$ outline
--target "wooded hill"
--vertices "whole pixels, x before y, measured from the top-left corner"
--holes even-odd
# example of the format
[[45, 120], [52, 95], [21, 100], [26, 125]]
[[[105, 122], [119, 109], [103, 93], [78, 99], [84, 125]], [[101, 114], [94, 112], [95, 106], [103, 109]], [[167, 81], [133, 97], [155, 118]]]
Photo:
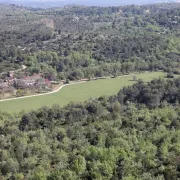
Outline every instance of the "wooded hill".
[[57, 79], [68, 79], [73, 80], [88, 77], [113, 75], [115, 76], [135, 71], [158, 70], [163, 70], [169, 72], [179, 73], [179, 53], [180, 41], [179, 37], [180, 11], [180, 4], [162, 4], [142, 6], [108, 7], [104, 8], [100, 7], [68, 6], [63, 8], [41, 9], [29, 9], [17, 6], [10, 6], [0, 5], [0, 38], [1, 42], [0, 49], [0, 73], [8, 70], [17, 69], [20, 65], [24, 64], [28, 67], [26, 73], [32, 74], [40, 72], [49, 73], [54, 73]]

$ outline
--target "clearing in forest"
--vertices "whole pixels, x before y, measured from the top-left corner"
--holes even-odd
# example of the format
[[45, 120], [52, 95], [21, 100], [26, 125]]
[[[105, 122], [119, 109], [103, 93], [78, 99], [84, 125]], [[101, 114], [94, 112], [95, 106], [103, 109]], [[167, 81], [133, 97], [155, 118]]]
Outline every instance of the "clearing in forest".
[[[131, 85], [136, 82], [134, 81], [133, 80], [133, 76], [120, 76], [122, 77], [104, 79], [94, 80], [79, 84], [67, 86], [64, 87], [59, 91], [55, 93], [43, 96], [33, 97], [23, 99], [19, 99], [2, 102], [0, 102], [0, 110], [9, 112], [13, 113], [17, 113], [23, 110], [28, 111], [37, 109], [43, 106], [47, 106], [51, 107], [54, 104], [58, 104], [62, 106], [66, 105], [71, 102], [81, 102], [89, 99], [90, 98], [96, 98], [104, 95], [108, 95], [107, 96], [116, 94], [119, 90], [125, 86]], [[147, 82], [153, 80], [151, 79], [157, 78], [161, 76], [163, 77], [164, 73], [162, 72], [152, 72], [150, 73], [145, 73], [137, 74], [137, 79], [141, 79]]]

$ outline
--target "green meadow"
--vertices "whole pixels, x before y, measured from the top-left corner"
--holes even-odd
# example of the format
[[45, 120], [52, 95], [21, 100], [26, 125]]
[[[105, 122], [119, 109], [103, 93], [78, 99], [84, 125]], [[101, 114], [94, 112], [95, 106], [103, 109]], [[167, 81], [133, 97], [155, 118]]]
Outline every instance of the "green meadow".
[[[74, 102], [81, 102], [89, 99], [90, 98], [96, 98], [105, 95], [112, 95], [117, 94], [119, 90], [125, 86], [127, 86], [131, 85], [136, 82], [133, 81], [133, 76], [120, 76], [122, 77], [112, 78], [102, 79], [89, 81], [84, 83], [67, 86], [63, 87], [59, 92], [52, 94], [42, 96], [19, 99], [2, 102], [0, 102], [0, 110], [9, 112], [13, 113], [17, 113], [23, 110], [28, 111], [37, 109], [43, 106], [47, 106], [51, 107], [54, 104], [58, 104], [62, 107], [73, 101]], [[161, 77], [165, 76], [163, 72], [154, 72], [150, 73], [146, 73], [138, 74], [136, 75], [138, 79], [142, 79], [146, 82], [150, 81], [155, 78]]]

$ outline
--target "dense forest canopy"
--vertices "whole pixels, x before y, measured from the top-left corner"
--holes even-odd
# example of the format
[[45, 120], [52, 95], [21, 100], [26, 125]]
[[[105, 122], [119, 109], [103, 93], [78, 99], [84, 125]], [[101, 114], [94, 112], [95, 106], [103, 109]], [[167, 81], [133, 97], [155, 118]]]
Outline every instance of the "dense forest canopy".
[[51, 108], [43, 107], [37, 111], [33, 111], [28, 113], [23, 113], [17, 116], [1, 112], [0, 137], [1, 146], [0, 167], [0, 178], [3, 179], [21, 180], [25, 179], [40, 180], [58, 180], [65, 179], [69, 180], [80, 179], [105, 179], [109, 180], [124, 179], [129, 180], [133, 179], [152, 180], [176, 180], [180, 178], [180, 118], [180, 111], [179, 107], [180, 99], [180, 79], [168, 80], [158, 79], [146, 84], [141, 81], [131, 87], [124, 88], [117, 95], [110, 97], [101, 97], [95, 100], [90, 100], [86, 102], [77, 104], [72, 103], [64, 108], [55, 105]]
[[17, 69], [23, 64], [28, 66], [27, 73], [51, 71], [53, 70], [57, 79], [81, 79], [83, 78], [112, 75], [116, 76], [122, 74], [138, 71], [144, 71], [163, 70], [169, 72], [179, 73], [179, 64], [180, 41], [179, 37], [180, 25], [180, 7], [178, 3], [176, 4], [162, 4], [142, 6], [106, 7], [101, 7], [69, 6], [62, 8], [41, 9], [25, 8], [17, 6], [9, 6], [1, 5], [0, 9], [2, 9], [0, 19], [0, 38], [1, 42], [0, 49], [0, 72], [7, 70]]

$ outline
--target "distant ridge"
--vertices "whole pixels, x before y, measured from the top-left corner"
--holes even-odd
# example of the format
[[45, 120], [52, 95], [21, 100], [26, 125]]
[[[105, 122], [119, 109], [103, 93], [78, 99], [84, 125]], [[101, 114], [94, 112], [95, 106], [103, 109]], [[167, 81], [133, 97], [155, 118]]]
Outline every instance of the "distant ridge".
[[47, 8], [56, 7], [60, 7], [68, 5], [76, 4], [77, 5], [98, 6], [113, 6], [128, 5], [132, 4], [141, 5], [145, 4], [162, 3], [180, 3], [180, 0], [128, 0], [124, 1], [116, 0], [106, 0], [108, 1], [100, 0], [97, 1], [93, 0], [7, 0], [9, 1], [4, 0], [0, 0], [0, 3], [3, 4], [13, 4], [25, 6], [29, 7], [40, 8]]

